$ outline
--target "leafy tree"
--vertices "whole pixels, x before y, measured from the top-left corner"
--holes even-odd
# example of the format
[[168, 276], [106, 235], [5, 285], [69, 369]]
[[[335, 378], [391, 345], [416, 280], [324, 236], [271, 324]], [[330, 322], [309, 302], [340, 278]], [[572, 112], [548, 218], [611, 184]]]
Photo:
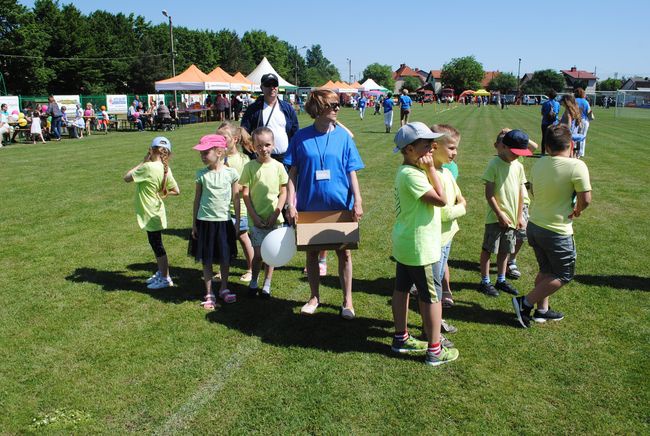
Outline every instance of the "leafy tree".
[[320, 86], [327, 82], [328, 80], [337, 81], [341, 80], [340, 74], [338, 70], [324, 55], [320, 45], [312, 45], [306, 52], [306, 82], [311, 85], [316, 86]]
[[245, 75], [249, 74], [256, 66], [247, 47], [243, 45], [241, 40], [235, 31], [224, 29], [213, 35], [212, 43], [218, 58], [219, 66], [229, 73], [234, 74], [240, 72]]
[[421, 87], [422, 83], [418, 78], [414, 77], [406, 77], [403, 82], [402, 86], [400, 90], [407, 89], [408, 89], [410, 93]]
[[369, 65], [364, 69], [362, 82], [370, 78], [374, 80], [378, 84], [392, 91], [395, 85], [395, 81], [392, 76], [394, 74], [390, 65], [382, 65], [378, 63], [374, 63]]
[[465, 56], [467, 57], [454, 58], [448, 63], [444, 64], [441, 74], [441, 79], [443, 86], [452, 88], [457, 92], [461, 92], [470, 89], [477, 89], [484, 77], [484, 72], [482, 64], [477, 61], [474, 56]]
[[502, 93], [507, 93], [517, 89], [517, 78], [513, 74], [509, 73], [501, 73], [491, 79], [487, 87], [488, 90], [493, 91], [498, 91]]
[[308, 86], [307, 77], [307, 65], [305, 60], [299, 53], [296, 47], [290, 45], [286, 42], [282, 42], [287, 46], [288, 56], [287, 60], [288, 64], [287, 66], [290, 72], [290, 76], [285, 78], [291, 82], [296, 82], [296, 77], [298, 78], [297, 83], [293, 83], [298, 86]]
[[249, 51], [255, 64], [258, 64], [265, 56], [281, 76], [288, 76], [289, 71], [287, 67], [287, 60], [288, 54], [286, 45], [281, 42], [276, 36], [269, 36], [265, 31], [259, 30], [253, 30], [245, 33], [242, 38], [242, 44], [245, 49]]
[[530, 81], [525, 83], [522, 88], [525, 93], [530, 94], [543, 94], [547, 92], [551, 89], [553, 89], [557, 92], [561, 92], [565, 87], [565, 80], [563, 74], [551, 69], [535, 71]]
[[613, 78], [609, 78], [602, 81], [597, 82], [596, 89], [600, 91], [615, 91], [619, 90], [622, 86], [623, 82], [619, 79]]

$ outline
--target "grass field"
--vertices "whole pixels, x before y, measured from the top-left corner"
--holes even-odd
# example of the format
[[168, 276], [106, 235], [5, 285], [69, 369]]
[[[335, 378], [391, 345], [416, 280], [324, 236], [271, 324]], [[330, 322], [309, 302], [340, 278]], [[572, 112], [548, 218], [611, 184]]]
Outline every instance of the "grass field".
[[[539, 108], [513, 107], [509, 109], [462, 107], [444, 111], [429, 105], [414, 108], [412, 120], [452, 123], [462, 132], [459, 184], [468, 200], [468, 215], [462, 219], [452, 252], [452, 284], [457, 305], [444, 316], [460, 330], [452, 338], [461, 354], [455, 363], [437, 368], [425, 367], [422, 358], [399, 358], [390, 354], [392, 327], [390, 300], [395, 266], [389, 258], [393, 211], [392, 178], [401, 158], [392, 154], [392, 135], [383, 134], [383, 117], [368, 114], [362, 123], [354, 111], [343, 109], [340, 119], [352, 130], [367, 168], [359, 173], [365, 212], [360, 249], [354, 253], [354, 299], [358, 318], [348, 323], [338, 316], [341, 298], [336, 275], [322, 279], [322, 307], [314, 318], [298, 315], [310, 292], [302, 271], [305, 256], [298, 254], [290, 265], [275, 272], [271, 301], [249, 300], [239, 282], [230, 287], [241, 294], [240, 301], [209, 314], [198, 305], [203, 294], [200, 266], [185, 255], [191, 222], [194, 171], [202, 165], [192, 147], [200, 136], [215, 131], [216, 123], [187, 126], [169, 134], [176, 152], [171, 162], [182, 196], [166, 200], [170, 228], [163, 235], [176, 288], [149, 292], [143, 282], [156, 268], [145, 234], [138, 229], [133, 210], [134, 186], [124, 183], [121, 176], [141, 159], [155, 133], [114, 133], [44, 145], [18, 144], [0, 150], [0, 434], [30, 433], [103, 434], [139, 433], [402, 434], [462, 433], [501, 434], [646, 434], [650, 433], [650, 272], [648, 243], [650, 122], [614, 118], [614, 111], [597, 110], [586, 149], [594, 190], [592, 206], [575, 223], [578, 257], [577, 278], [553, 297], [553, 307], [566, 313], [564, 321], [525, 330], [517, 328], [509, 297], [490, 299], [476, 292], [478, 261], [486, 206], [480, 176], [492, 153], [494, 138], [501, 127], [522, 128], [539, 141]], [[518, 258], [523, 277], [515, 283], [522, 292], [530, 290], [537, 269], [531, 249], [527, 246]], [[420, 315], [410, 312], [410, 330], [420, 333]], [[239, 261], [233, 271], [237, 278], [243, 271]], [[336, 271], [335, 257], [330, 257], [330, 271]], [[302, 127], [311, 122], [301, 115]]]

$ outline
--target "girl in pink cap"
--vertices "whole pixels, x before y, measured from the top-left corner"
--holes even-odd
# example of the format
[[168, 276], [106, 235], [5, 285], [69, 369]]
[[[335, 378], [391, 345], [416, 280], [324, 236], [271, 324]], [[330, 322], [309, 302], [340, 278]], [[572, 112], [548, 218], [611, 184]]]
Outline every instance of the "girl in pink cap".
[[[206, 167], [197, 171], [195, 179], [196, 185], [193, 213], [192, 237], [190, 254], [203, 264], [203, 275], [206, 292], [205, 300], [201, 304], [205, 309], [212, 310], [218, 307], [212, 288], [213, 270], [213, 263], [220, 263], [221, 284], [218, 294], [225, 303], [234, 303], [237, 296], [228, 289], [230, 259], [236, 255], [236, 228], [239, 228], [240, 212], [238, 174], [236, 170], [225, 165], [227, 142], [224, 136], [213, 134], [203, 136], [194, 149], [200, 152], [201, 158]], [[230, 220], [230, 206], [232, 200], [235, 210], [235, 224]]]

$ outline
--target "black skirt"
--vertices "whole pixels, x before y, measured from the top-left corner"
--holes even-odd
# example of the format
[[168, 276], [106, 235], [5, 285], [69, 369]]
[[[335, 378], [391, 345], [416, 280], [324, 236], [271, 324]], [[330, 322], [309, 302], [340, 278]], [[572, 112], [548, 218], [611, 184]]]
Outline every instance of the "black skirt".
[[205, 264], [221, 264], [222, 262], [229, 265], [231, 259], [236, 257], [237, 253], [235, 228], [231, 220], [223, 221], [208, 221], [196, 220], [197, 232], [197, 239], [190, 238], [188, 250], [188, 255], [194, 257], [196, 261]]

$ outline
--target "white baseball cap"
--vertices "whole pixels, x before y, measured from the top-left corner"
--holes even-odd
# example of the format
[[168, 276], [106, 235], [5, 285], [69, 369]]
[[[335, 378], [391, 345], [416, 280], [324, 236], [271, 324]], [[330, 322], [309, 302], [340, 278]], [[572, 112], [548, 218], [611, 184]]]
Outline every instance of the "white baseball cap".
[[434, 132], [422, 122], [412, 122], [406, 124], [399, 129], [395, 136], [394, 141], [397, 146], [393, 149], [393, 153], [396, 153], [408, 145], [419, 139], [436, 139], [445, 135], [445, 133], [436, 133]]

